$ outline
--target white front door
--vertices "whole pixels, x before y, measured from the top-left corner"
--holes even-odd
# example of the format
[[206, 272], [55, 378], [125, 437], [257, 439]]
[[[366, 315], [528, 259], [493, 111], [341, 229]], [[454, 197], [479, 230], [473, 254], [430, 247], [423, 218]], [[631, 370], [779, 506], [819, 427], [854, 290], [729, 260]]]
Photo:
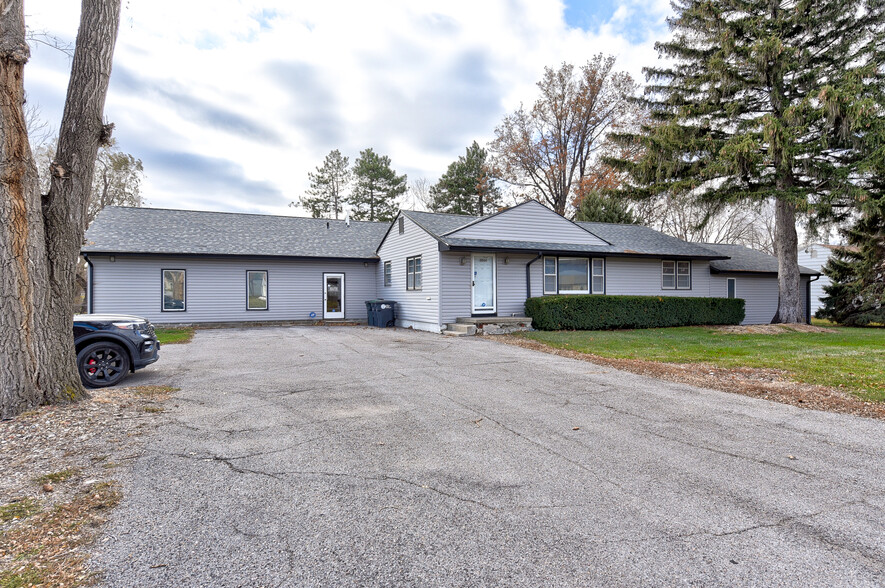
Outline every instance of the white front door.
[[496, 267], [494, 254], [472, 254], [472, 314], [492, 314], [496, 312]]
[[344, 274], [323, 274], [324, 278], [324, 302], [323, 319], [341, 319], [345, 318], [344, 307], [345, 295]]

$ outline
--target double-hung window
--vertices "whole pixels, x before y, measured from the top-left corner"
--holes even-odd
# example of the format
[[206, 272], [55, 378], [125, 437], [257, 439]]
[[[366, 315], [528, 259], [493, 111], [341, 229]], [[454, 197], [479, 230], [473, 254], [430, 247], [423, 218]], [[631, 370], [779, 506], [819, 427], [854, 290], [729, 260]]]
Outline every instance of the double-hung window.
[[587, 294], [590, 292], [589, 283], [589, 260], [586, 258], [576, 258], [560, 257], [558, 260], [559, 278], [558, 280], [559, 292], [565, 294]]
[[662, 260], [662, 289], [691, 289], [691, 261]]
[[544, 257], [544, 271], [543, 294], [558, 294], [557, 281], [557, 257]]
[[407, 258], [406, 263], [407, 272], [406, 273], [406, 290], [422, 290], [422, 260], [421, 256], [413, 257]]
[[161, 310], [165, 312], [182, 312], [186, 311], [186, 271], [182, 269], [164, 269], [162, 272], [162, 305]]
[[383, 283], [386, 288], [392, 285], [392, 261], [385, 261], [383, 265]]
[[605, 294], [605, 266], [604, 264], [605, 260], [601, 258], [594, 258], [591, 263], [592, 267], [592, 294]]
[[268, 276], [267, 271], [262, 270], [260, 271], [246, 271], [247, 277], [246, 281], [247, 291], [247, 310], [268, 310]]

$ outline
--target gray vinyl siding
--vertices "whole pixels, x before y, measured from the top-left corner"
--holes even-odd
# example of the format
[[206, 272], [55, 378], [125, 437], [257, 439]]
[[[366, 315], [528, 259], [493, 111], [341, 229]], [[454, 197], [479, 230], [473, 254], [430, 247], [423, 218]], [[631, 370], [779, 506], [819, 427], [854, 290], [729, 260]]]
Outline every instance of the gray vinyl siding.
[[662, 289], [662, 259], [607, 257], [606, 262], [606, 295], [640, 295], [663, 296], [702, 297], [711, 296], [710, 289], [710, 270], [708, 261], [694, 260], [691, 263], [692, 284], [690, 289]]
[[[424, 328], [439, 330], [439, 250], [438, 241], [407, 217], [402, 217], [404, 221], [404, 234], [399, 234], [398, 221], [394, 222], [385, 240], [378, 251], [380, 261], [377, 268], [378, 298], [390, 299], [397, 302], [397, 320], [399, 326], [404, 321], [424, 324]], [[422, 256], [422, 290], [406, 290], [406, 258], [418, 256]], [[385, 287], [383, 280], [383, 266], [385, 261], [391, 261], [391, 287]]]
[[[727, 297], [727, 279], [735, 278], [735, 296], [745, 300], [745, 318], [742, 324], [769, 324], [777, 311], [778, 297], [778, 281], [776, 275], [748, 275], [722, 273], [711, 275], [711, 290], [710, 295], [714, 297]], [[808, 277], [802, 276], [800, 283], [800, 293], [802, 305], [803, 317], [805, 312], [805, 294]]]
[[[798, 259], [799, 265], [822, 272], [824, 266], [832, 253], [830, 249], [817, 245], [812, 245], [804, 249], [799, 249]], [[811, 283], [812, 314], [824, 305], [820, 299], [826, 295], [823, 288], [831, 283], [829, 278], [822, 274], [819, 279]]]
[[[460, 317], [470, 317], [472, 312], [471, 253], [443, 252], [440, 257], [441, 263], [440, 267], [441, 279], [444, 285], [441, 298], [441, 324], [453, 322]], [[535, 255], [496, 254], [496, 300], [498, 316], [524, 315], [526, 294], [526, 264], [536, 257]], [[542, 263], [540, 259], [531, 266], [531, 282], [533, 296], [540, 296], [542, 292]], [[460, 264], [463, 256], [464, 264]]]
[[529, 202], [493, 216], [450, 234], [451, 237], [477, 239], [579, 244], [600, 245], [608, 244], [589, 232], [565, 219], [537, 202]]
[[[93, 263], [93, 313], [122, 313], [143, 316], [155, 323], [184, 323], [252, 321], [321, 320], [323, 316], [323, 273], [345, 273], [345, 319], [366, 320], [365, 301], [376, 297], [376, 263], [340, 261], [278, 260], [239, 258], [204, 258], [184, 256], [132, 257], [117, 254], [115, 262], [110, 262], [107, 256], [89, 258]], [[161, 312], [162, 292], [161, 277], [163, 269], [186, 269], [186, 312]], [[246, 270], [266, 270], [268, 274], [268, 311], [246, 311]], [[317, 317], [309, 317], [312, 311]]]

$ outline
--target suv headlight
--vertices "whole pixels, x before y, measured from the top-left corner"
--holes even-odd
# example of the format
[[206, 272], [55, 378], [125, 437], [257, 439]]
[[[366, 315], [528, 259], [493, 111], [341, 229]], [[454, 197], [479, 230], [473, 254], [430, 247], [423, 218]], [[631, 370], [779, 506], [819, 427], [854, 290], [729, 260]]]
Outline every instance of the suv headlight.
[[143, 323], [130, 321], [125, 322], [117, 322], [111, 323], [116, 327], [123, 329], [134, 330], [140, 330]]

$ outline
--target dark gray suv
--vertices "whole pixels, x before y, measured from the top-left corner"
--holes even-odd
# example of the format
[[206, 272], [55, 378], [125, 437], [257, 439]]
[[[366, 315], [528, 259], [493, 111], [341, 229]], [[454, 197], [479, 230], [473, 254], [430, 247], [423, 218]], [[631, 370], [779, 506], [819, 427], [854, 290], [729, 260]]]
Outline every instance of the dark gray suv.
[[151, 323], [145, 318], [126, 315], [111, 315], [86, 314], [74, 316], [73, 329], [79, 374], [84, 385], [91, 388], [105, 387], [115, 385], [124, 379], [128, 373], [133, 372], [157, 361], [160, 346]]

